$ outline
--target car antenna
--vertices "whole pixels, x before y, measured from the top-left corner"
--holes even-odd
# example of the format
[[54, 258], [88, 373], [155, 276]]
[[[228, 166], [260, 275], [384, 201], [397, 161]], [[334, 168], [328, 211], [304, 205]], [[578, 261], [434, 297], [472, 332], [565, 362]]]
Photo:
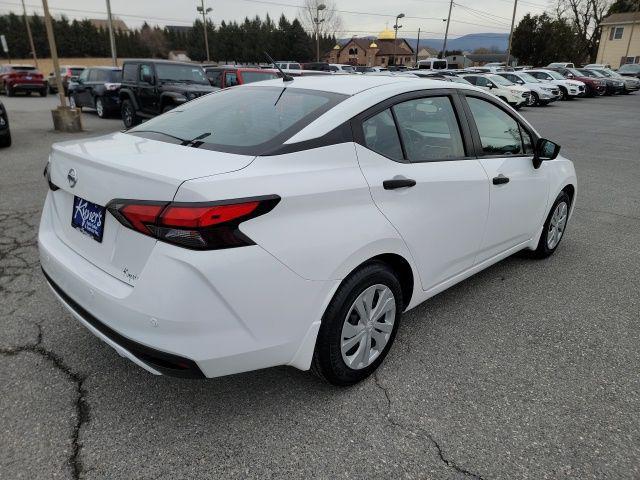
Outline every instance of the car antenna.
[[269, 62], [273, 64], [275, 68], [277, 68], [282, 75], [283, 77], [283, 81], [286, 82], [292, 81], [294, 80], [293, 76], [290, 75], [284, 72], [281, 67], [277, 64], [269, 54], [265, 51], [264, 54], [267, 58]]

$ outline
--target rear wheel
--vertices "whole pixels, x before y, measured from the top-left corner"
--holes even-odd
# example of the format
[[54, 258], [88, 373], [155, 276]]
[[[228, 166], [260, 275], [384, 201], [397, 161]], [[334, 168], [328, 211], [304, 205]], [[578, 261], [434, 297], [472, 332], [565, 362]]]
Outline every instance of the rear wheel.
[[558, 196], [551, 209], [546, 221], [537, 247], [533, 254], [536, 258], [546, 258], [554, 253], [563, 237], [567, 226], [571, 201], [569, 195], [563, 191]]
[[8, 85], [6, 85], [6, 95], [9, 97], [13, 97], [15, 94], [15, 92], [13, 88]]
[[46, 88], [44, 88], [40, 90], [40, 93], [39, 91], [41, 97], [46, 97], [48, 93]]
[[381, 262], [373, 262], [362, 267], [350, 275], [337, 290], [324, 315], [318, 336], [312, 364], [313, 371], [324, 380], [334, 385], [345, 386], [354, 384], [366, 378], [378, 368], [391, 348], [398, 328], [403, 307], [402, 291], [398, 279], [389, 267]]
[[137, 114], [133, 105], [130, 100], [124, 100], [122, 104], [121, 111], [122, 119], [124, 124], [127, 129], [131, 128], [139, 124], [141, 120]]

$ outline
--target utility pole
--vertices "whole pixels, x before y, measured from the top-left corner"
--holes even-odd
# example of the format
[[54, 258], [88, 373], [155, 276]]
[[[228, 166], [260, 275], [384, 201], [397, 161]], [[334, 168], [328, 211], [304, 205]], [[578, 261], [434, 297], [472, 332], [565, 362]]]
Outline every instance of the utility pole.
[[401, 13], [396, 16], [396, 18], [394, 26], [395, 33], [394, 38], [394, 47], [393, 54], [394, 66], [397, 66], [397, 39], [398, 29], [403, 27], [399, 24], [399, 19], [404, 18], [404, 13]]
[[326, 20], [324, 19], [319, 19], [319, 12], [326, 9], [326, 5], [321, 3], [316, 6], [316, 15], [313, 20], [316, 28], [316, 57], [317, 57], [316, 61], [320, 63], [320, 43], [319, 39], [320, 29], [320, 24]]
[[107, 13], [108, 17], [108, 25], [110, 40], [111, 53], [113, 66], [117, 68], [117, 58], [115, 38], [114, 34], [110, 0], [106, 0]]
[[513, 12], [510, 32], [508, 46], [506, 61], [506, 65], [508, 66], [510, 65], [511, 53], [511, 49], [512, 43], [513, 33], [515, 22], [516, 12], [518, 0], [514, 0], [514, 7]]
[[627, 60], [634, 31], [635, 24], [638, 19], [638, 13], [640, 10], [640, 0], [637, 0], [636, 7], [632, 21], [632, 24], [629, 38], [625, 54], [625, 62], [626, 64]]
[[418, 58], [419, 46], [420, 36], [421, 30], [419, 26], [419, 28], [417, 38], [416, 48], [415, 55], [415, 67], [418, 63]]
[[42, 0], [43, 4], [46, 31], [51, 54], [58, 95], [60, 100], [60, 106], [64, 108], [67, 107], [63, 84], [61, 79], [56, 45], [52, 23], [47, 0]]
[[22, 0], [23, 14], [27, 32], [30, 44], [31, 51], [34, 61], [36, 69], [38, 67], [38, 62], [36, 53], [33, 40], [32, 34], [29, 22], [25, 5], [24, 0]]
[[197, 11], [201, 13], [203, 22], [204, 39], [206, 52], [207, 62], [210, 62], [210, 53], [208, 41], [206, 14], [212, 11], [212, 8], [205, 8], [204, 1], [205, 0], [201, 0], [201, 5], [197, 7]]
[[448, 14], [446, 27], [442, 53], [441, 58], [445, 58], [446, 54], [446, 50], [448, 35], [453, 4], [453, 0], [450, 0], [450, 4]]

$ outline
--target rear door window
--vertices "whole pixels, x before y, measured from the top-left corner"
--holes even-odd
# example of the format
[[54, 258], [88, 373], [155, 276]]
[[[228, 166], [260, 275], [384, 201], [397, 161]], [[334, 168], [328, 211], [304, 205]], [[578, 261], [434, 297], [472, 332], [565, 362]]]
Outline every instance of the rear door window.
[[134, 82], [136, 82], [137, 74], [137, 64], [125, 64], [123, 68], [123, 81]]
[[227, 71], [229, 72], [225, 72], [225, 87], [231, 87], [239, 84], [238, 83], [237, 73], [235, 72]]
[[285, 141], [321, 115], [345, 99], [346, 95], [286, 87], [248, 87], [221, 90], [182, 105], [164, 115], [150, 119], [127, 133], [172, 143], [181, 143], [199, 137], [200, 148], [233, 153], [256, 155], [266, 153], [280, 146]]
[[393, 107], [408, 159], [413, 162], [433, 161], [460, 158], [465, 156], [464, 146], [457, 118], [449, 96], [421, 98], [400, 103]]

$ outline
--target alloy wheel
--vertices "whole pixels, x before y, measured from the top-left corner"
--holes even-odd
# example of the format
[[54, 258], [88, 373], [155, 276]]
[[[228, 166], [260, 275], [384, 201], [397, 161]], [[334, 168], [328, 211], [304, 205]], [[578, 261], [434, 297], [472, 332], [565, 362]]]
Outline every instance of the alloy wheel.
[[96, 107], [96, 111], [98, 116], [102, 118], [103, 116], [104, 118], [104, 107], [103, 102], [101, 98], [97, 98], [95, 103]]
[[348, 367], [357, 370], [365, 368], [372, 364], [384, 350], [392, 334], [395, 321], [396, 309], [396, 302], [392, 290], [385, 285], [377, 284], [366, 288], [356, 299], [349, 310], [343, 324], [341, 336], [341, 352], [343, 360]]
[[565, 230], [568, 214], [568, 206], [566, 202], [560, 202], [556, 207], [550, 221], [547, 233], [547, 245], [549, 249], [553, 249], [557, 246], [561, 239]]

